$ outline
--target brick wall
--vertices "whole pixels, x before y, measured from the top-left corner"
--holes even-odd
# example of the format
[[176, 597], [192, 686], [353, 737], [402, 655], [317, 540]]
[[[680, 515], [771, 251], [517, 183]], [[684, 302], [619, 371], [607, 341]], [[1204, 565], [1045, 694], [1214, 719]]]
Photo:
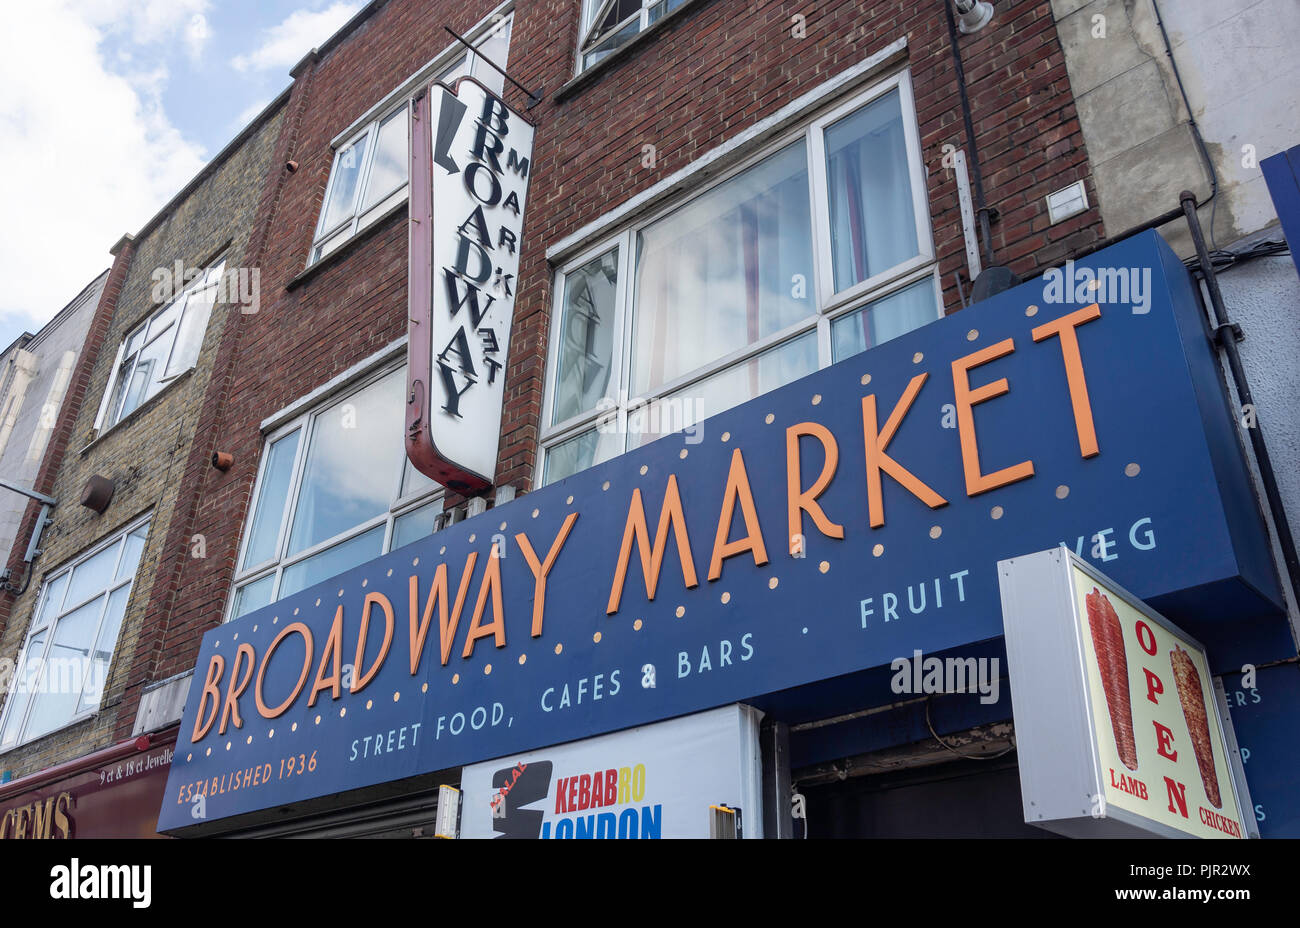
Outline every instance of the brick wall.
[[[183, 470], [195, 433], [196, 421], [227, 321], [240, 310], [218, 304], [213, 310], [195, 369], [177, 379], [96, 440], [93, 425], [122, 339], [158, 308], [152, 297], [154, 269], [182, 261], [185, 267], [201, 267], [225, 248], [226, 267], [241, 266], [281, 121], [273, 115], [138, 240], [125, 239], [119, 248], [38, 479], [38, 488], [60, 501], [45, 534], [31, 585], [22, 596], [0, 598], [5, 623], [0, 636], [0, 657], [18, 658], [43, 580], [95, 543], [113, 535], [144, 513], [151, 513], [151, 526], [123, 621], [99, 714], [2, 755], [0, 765], [20, 776], [84, 754], [127, 736], [133, 723], [141, 685], [151, 678], [137, 667], [136, 652], [158, 632], [150, 604], [159, 591], [156, 581], [169, 554], [190, 554], [171, 531]], [[85, 481], [95, 473], [115, 480], [115, 494], [103, 515], [78, 504]], [[30, 517], [19, 537], [30, 537]]]
[[[903, 35], [908, 39], [907, 60], [917, 105], [934, 237], [949, 312], [958, 306], [953, 274], [966, 268], [955, 183], [940, 166], [945, 143], [966, 148], [942, 1], [792, 3], [715, 0], [698, 4], [558, 103], [553, 94], [572, 77], [581, 0], [517, 0], [509, 69], [526, 87], [544, 89], [545, 100], [527, 114], [538, 125], [502, 427], [498, 483], [527, 488], [534, 474], [553, 276], [544, 249]], [[200, 430], [234, 455], [235, 465], [225, 474], [200, 465], [185, 469], [179, 497], [194, 502], [190, 530], [207, 538], [207, 559], [175, 558], [168, 583], [175, 596], [156, 600], [149, 621], [165, 628], [148, 655], [149, 672], [159, 679], [192, 668], [200, 635], [220, 622], [233, 577], [240, 536], [263, 449], [259, 422], [398, 338], [406, 331], [407, 220], [403, 213], [382, 221], [301, 281], [332, 162], [331, 140], [448, 45], [444, 24], [464, 33], [494, 8], [492, 2], [389, 0], [346, 36], [299, 66], [259, 217], [267, 236], [257, 258], [263, 270], [263, 311], [226, 329], [221, 350], [220, 389], [208, 392]], [[961, 41], [988, 201], [1002, 213], [993, 233], [997, 258], [1024, 276], [1099, 238], [1102, 228], [1095, 210], [1049, 227], [1043, 196], [1089, 173], [1048, 0], [1003, 0], [990, 27]], [[640, 166], [643, 144], [656, 145], [656, 168]], [[791, 17], [805, 15], [806, 37], [794, 38]], [[506, 99], [522, 111], [525, 95], [508, 86]], [[277, 168], [290, 157], [301, 165], [292, 175]]]

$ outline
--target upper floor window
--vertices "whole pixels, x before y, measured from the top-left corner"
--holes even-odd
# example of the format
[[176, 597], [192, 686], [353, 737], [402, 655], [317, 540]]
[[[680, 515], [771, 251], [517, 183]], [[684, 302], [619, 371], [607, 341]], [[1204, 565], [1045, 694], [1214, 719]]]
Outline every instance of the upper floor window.
[[[360, 231], [406, 200], [409, 156], [409, 94], [403, 94], [401, 101], [386, 109], [337, 148], [318, 223], [310, 259], [313, 263], [339, 247]], [[503, 91], [504, 80], [500, 72], [485, 62], [490, 61], [503, 69], [507, 68], [512, 15], [494, 21], [490, 20], [477, 39], [472, 39], [476, 50], [461, 55], [431, 78], [448, 84], [463, 76], [472, 76], [499, 95]]]
[[150, 527], [147, 518], [93, 548], [46, 579], [9, 690], [0, 729], [0, 751], [27, 742], [88, 716], [98, 710], [135, 575]]
[[120, 346], [95, 423], [97, 432], [110, 428], [160, 391], [173, 379], [195, 366], [213, 306], [219, 296], [224, 265], [223, 258], [187, 284], [185, 289], [133, 330]]
[[383, 373], [368, 376], [344, 393], [276, 430], [268, 438], [244, 536], [229, 617], [238, 617], [432, 533], [442, 506], [441, 487], [409, 465], [403, 443], [404, 367], [389, 368]]
[[900, 74], [783, 138], [688, 200], [642, 220], [564, 265], [557, 277], [539, 483], [549, 483], [694, 423], [937, 318], [940, 306], [918, 137], [908, 79]]
[[579, 71], [585, 70], [624, 46], [641, 32], [670, 12], [683, 5], [688, 0], [583, 0], [583, 14], [579, 54]]

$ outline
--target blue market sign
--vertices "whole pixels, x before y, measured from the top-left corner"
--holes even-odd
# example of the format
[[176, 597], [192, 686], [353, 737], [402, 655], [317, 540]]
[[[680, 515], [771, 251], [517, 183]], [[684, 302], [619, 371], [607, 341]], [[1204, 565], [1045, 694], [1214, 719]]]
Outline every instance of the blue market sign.
[[203, 640], [158, 824], [166, 831], [564, 742], [769, 694], [882, 665], [918, 650], [933, 653], [1001, 636], [996, 561], [1066, 543], [1135, 593], [1174, 614], [1207, 616], [1194, 630], [1213, 649], [1215, 639], [1268, 646], [1279, 608], [1277, 587], [1212, 351], [1188, 275], [1162, 241], [1151, 232], [865, 352], [706, 421], [485, 513], [208, 632]]

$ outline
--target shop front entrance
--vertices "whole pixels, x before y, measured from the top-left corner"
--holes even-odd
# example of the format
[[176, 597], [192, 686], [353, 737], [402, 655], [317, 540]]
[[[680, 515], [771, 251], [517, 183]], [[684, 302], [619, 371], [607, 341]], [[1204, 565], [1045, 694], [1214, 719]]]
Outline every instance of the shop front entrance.
[[[1052, 833], [1025, 823], [1015, 753], [989, 761], [957, 760], [912, 770], [849, 777], [843, 780], [800, 786], [805, 799], [806, 820], [811, 838], [1056, 838]], [[796, 837], [801, 835], [801, 826], [796, 824]]]

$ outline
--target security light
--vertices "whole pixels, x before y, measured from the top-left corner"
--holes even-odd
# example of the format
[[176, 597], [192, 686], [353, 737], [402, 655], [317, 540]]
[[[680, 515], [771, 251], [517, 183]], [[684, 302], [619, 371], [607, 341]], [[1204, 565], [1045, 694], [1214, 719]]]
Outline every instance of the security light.
[[994, 12], [992, 5], [984, 0], [954, 0], [954, 4], [958, 14], [958, 28], [964, 34], [969, 34], [979, 31], [991, 20]]

